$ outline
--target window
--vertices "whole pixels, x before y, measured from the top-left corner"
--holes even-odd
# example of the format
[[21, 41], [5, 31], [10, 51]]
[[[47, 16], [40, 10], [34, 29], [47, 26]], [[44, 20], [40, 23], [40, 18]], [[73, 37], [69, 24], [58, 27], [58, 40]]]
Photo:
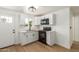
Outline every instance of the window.
[[28, 24], [29, 20], [28, 22], [28, 18], [25, 19], [25, 24]]
[[28, 22], [33, 20], [30, 18], [26, 18], [25, 20], [25, 24], [29, 24], [30, 23]]
[[12, 23], [12, 17], [4, 16], [0, 16], [0, 22], [3, 23]]

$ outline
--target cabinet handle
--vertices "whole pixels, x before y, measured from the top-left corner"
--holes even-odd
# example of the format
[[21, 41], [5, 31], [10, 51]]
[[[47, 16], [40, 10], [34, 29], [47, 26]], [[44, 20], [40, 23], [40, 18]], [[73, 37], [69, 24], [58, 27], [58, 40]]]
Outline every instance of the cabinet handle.
[[15, 29], [13, 29], [13, 33], [15, 33]]

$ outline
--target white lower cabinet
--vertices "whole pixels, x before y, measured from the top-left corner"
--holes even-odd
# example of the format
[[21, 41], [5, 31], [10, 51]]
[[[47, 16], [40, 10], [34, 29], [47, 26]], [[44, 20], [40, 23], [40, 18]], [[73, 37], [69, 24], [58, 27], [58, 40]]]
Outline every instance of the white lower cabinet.
[[47, 40], [46, 41], [49, 46], [51, 46], [55, 44], [56, 34], [55, 36], [55, 31], [47, 31], [46, 34], [47, 32], [47, 37], [46, 35]]
[[20, 41], [21, 45], [29, 44], [30, 43], [38, 40], [38, 32], [34, 31], [27, 31], [29, 32], [21, 33], [20, 34]]

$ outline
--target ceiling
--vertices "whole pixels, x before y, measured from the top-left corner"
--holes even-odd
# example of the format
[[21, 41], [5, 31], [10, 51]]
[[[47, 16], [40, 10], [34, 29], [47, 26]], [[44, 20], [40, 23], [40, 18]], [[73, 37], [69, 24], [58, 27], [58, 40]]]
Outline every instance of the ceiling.
[[36, 15], [41, 15], [54, 11], [58, 10], [62, 8], [66, 8], [63, 6], [39, 6], [41, 7], [37, 7], [39, 8], [33, 13], [27, 11], [25, 12], [31, 14]]
[[[51, 12], [61, 9], [66, 7], [68, 6], [39, 6], [37, 10], [33, 13], [29, 12], [27, 7], [23, 6], [0, 6], [0, 8], [4, 8], [10, 10], [16, 11], [29, 14], [36, 15], [41, 15]], [[79, 14], [79, 6], [74, 6], [70, 8], [74, 11], [75, 14]]]
[[0, 6], [0, 8], [7, 9], [7, 10], [11, 10], [20, 12], [24, 12], [23, 9], [24, 11], [24, 7], [22, 6]]

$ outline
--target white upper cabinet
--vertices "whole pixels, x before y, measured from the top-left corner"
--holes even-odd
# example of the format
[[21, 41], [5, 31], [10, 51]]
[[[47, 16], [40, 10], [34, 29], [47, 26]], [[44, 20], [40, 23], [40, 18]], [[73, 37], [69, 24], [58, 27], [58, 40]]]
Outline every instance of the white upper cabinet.
[[54, 14], [50, 14], [48, 15], [49, 17], [49, 25], [54, 25], [55, 23], [54, 24], [55, 21], [54, 16], [55, 18]]
[[33, 20], [33, 25], [40, 25], [40, 23], [41, 17], [35, 17], [34, 22]]
[[55, 23], [56, 19], [56, 14], [48, 14], [49, 21], [49, 25], [55, 25], [56, 21]]
[[42, 15], [41, 19], [48, 18], [49, 20], [49, 25], [55, 25], [56, 21], [56, 14], [47, 14], [43, 16]]
[[53, 25], [53, 14], [49, 14], [48, 17], [49, 15], [49, 25]]
[[41, 25], [41, 20], [47, 18], [49, 19], [49, 25], [55, 25], [56, 23], [56, 14], [54, 13], [50, 14], [48, 14], [41, 16], [35, 17], [34, 22], [33, 20], [33, 25]]
[[20, 16], [20, 25], [24, 25], [25, 23], [25, 21], [26, 15], [22, 14]]
[[52, 14], [51, 18], [52, 16], [52, 25], [55, 25], [56, 23], [56, 14], [54, 14], [56, 13]]
[[25, 14], [21, 14], [20, 17], [20, 25], [28, 25], [30, 20], [31, 21], [33, 22], [33, 18], [30, 16]]

